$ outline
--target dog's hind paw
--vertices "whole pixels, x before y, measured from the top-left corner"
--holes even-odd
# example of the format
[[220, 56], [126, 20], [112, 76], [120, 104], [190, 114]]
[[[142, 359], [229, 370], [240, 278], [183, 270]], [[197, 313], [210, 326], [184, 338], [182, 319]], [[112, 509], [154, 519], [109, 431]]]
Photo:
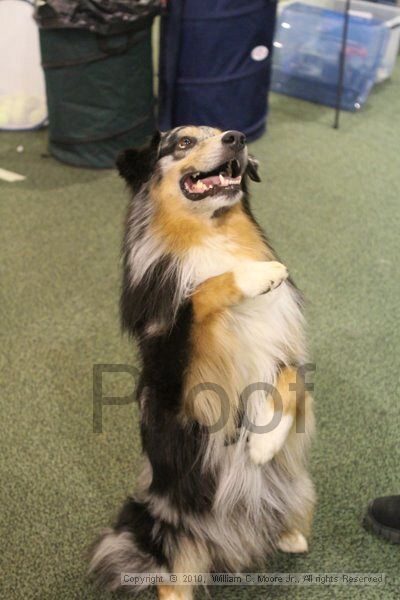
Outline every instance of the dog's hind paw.
[[284, 265], [276, 261], [249, 261], [234, 269], [234, 273], [236, 284], [245, 297], [252, 298], [270, 291], [278, 287], [288, 276], [288, 270]]
[[284, 552], [291, 553], [306, 553], [308, 550], [308, 543], [304, 535], [296, 530], [284, 534], [280, 539], [278, 543], [278, 548]]

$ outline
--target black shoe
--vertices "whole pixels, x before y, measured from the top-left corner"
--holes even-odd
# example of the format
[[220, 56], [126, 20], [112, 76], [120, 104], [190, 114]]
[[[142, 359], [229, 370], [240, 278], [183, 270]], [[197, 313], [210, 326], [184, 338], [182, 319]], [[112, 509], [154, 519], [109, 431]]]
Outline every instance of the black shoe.
[[394, 543], [400, 544], [400, 495], [395, 496], [388, 496], [376, 498], [369, 503], [367, 513], [364, 518], [364, 525], [372, 530], [379, 535]]

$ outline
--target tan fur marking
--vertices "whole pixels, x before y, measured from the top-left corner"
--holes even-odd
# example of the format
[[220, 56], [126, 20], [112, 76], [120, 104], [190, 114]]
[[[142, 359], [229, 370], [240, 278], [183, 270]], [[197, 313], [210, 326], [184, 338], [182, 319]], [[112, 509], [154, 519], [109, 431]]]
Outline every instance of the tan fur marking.
[[235, 255], [241, 258], [256, 260], [275, 260], [274, 253], [266, 246], [262, 237], [255, 224], [251, 221], [246, 213], [245, 213], [241, 204], [237, 204], [226, 213], [217, 219], [216, 218], [214, 227], [217, 232], [223, 234], [238, 246], [238, 251]]
[[179, 256], [185, 255], [190, 249], [203, 243], [206, 237], [211, 237], [217, 234], [224, 236], [234, 244], [236, 249], [235, 255], [239, 258], [258, 260], [275, 260], [273, 252], [266, 246], [257, 228], [250, 220], [240, 204], [234, 206], [224, 215], [215, 219], [205, 219], [193, 214], [181, 199], [177, 192], [175, 179], [169, 172], [162, 182], [152, 188], [151, 192], [156, 204], [156, 209], [152, 224], [152, 228], [155, 235], [162, 238], [170, 252]]
[[209, 231], [206, 222], [193, 214], [187, 209], [181, 199], [179, 187], [173, 174], [168, 173], [161, 183], [152, 187], [150, 191], [155, 201], [156, 209], [151, 227], [155, 235], [162, 238], [166, 245], [169, 251], [176, 255], [181, 256], [190, 248], [200, 244]]
[[[310, 434], [314, 428], [313, 406], [313, 398], [308, 392], [304, 390], [304, 380], [298, 370], [291, 368], [284, 368], [280, 374], [275, 386], [279, 393], [282, 401], [284, 415], [291, 414], [294, 418], [294, 424], [293, 428], [302, 431], [308, 430]], [[296, 435], [304, 435], [302, 432]]]
[[[294, 417], [296, 417], [298, 412], [303, 410], [305, 396], [304, 387], [304, 381], [298, 374], [298, 370], [290, 367], [285, 367], [279, 374], [275, 387], [282, 401], [283, 409], [282, 411], [284, 415], [290, 414]], [[299, 382], [296, 384], [298, 378]], [[297, 384], [298, 389], [295, 388]]]
[[[225, 318], [223, 313], [210, 313], [204, 321], [195, 321], [192, 328], [192, 359], [186, 376], [183, 409], [183, 418], [194, 419], [207, 426], [214, 426], [221, 417], [222, 404], [226, 398], [229, 405], [229, 414], [223, 431], [228, 435], [232, 435], [236, 427], [235, 419], [239, 402], [238, 391], [240, 387], [236, 374], [232, 368], [232, 356], [235, 351], [236, 343], [229, 326], [229, 321]], [[217, 384], [218, 390], [198, 390], [201, 385], [210, 386]], [[222, 389], [223, 399], [218, 395]]]
[[229, 272], [209, 279], [199, 285], [192, 297], [194, 312], [194, 323], [192, 329], [192, 358], [186, 379], [186, 389], [184, 406], [185, 414], [208, 426], [214, 425], [220, 419], [223, 399], [218, 396], [218, 392], [207, 390], [192, 395], [192, 391], [202, 384], [218, 384], [219, 388], [227, 397], [229, 405], [229, 418], [225, 428], [228, 433], [235, 429], [234, 417], [238, 406], [238, 384], [232, 371], [232, 354], [235, 348], [235, 341], [230, 332], [228, 323], [223, 313], [229, 307], [241, 301], [243, 297], [242, 293], [236, 286], [233, 273]]
[[199, 140], [207, 139], [209, 137], [218, 135], [222, 133], [220, 129], [214, 128], [209, 127], [206, 131], [196, 126], [187, 126], [179, 131], [179, 137], [191, 136]]
[[187, 586], [159, 585], [157, 587], [159, 600], [189, 600], [192, 596], [192, 592], [187, 590], [186, 587]]
[[234, 276], [232, 272], [228, 272], [211, 278], [205, 281], [197, 287], [192, 297], [195, 321], [200, 322], [216, 312], [223, 311], [228, 307], [238, 303], [243, 299], [243, 293], [236, 287]]

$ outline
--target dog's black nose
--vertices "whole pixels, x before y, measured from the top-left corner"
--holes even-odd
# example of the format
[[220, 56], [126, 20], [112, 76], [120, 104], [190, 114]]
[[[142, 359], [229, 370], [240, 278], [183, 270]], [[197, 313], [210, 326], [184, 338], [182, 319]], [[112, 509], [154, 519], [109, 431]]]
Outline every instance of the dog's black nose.
[[241, 150], [245, 145], [246, 141], [246, 137], [243, 133], [239, 131], [232, 130], [226, 132], [223, 136], [221, 140], [223, 144], [230, 146], [233, 150]]

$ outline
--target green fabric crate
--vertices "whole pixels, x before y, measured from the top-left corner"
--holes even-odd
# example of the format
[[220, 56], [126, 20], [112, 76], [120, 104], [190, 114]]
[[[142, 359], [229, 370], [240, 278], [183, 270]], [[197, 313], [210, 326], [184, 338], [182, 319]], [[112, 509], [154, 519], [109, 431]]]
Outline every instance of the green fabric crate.
[[154, 110], [151, 35], [151, 26], [146, 28], [115, 35], [103, 36], [84, 29], [55, 28], [40, 28], [40, 37], [42, 60], [45, 74], [49, 119], [49, 152], [58, 159], [72, 165], [99, 168], [113, 167], [118, 151], [124, 148], [143, 144], [154, 129]]

